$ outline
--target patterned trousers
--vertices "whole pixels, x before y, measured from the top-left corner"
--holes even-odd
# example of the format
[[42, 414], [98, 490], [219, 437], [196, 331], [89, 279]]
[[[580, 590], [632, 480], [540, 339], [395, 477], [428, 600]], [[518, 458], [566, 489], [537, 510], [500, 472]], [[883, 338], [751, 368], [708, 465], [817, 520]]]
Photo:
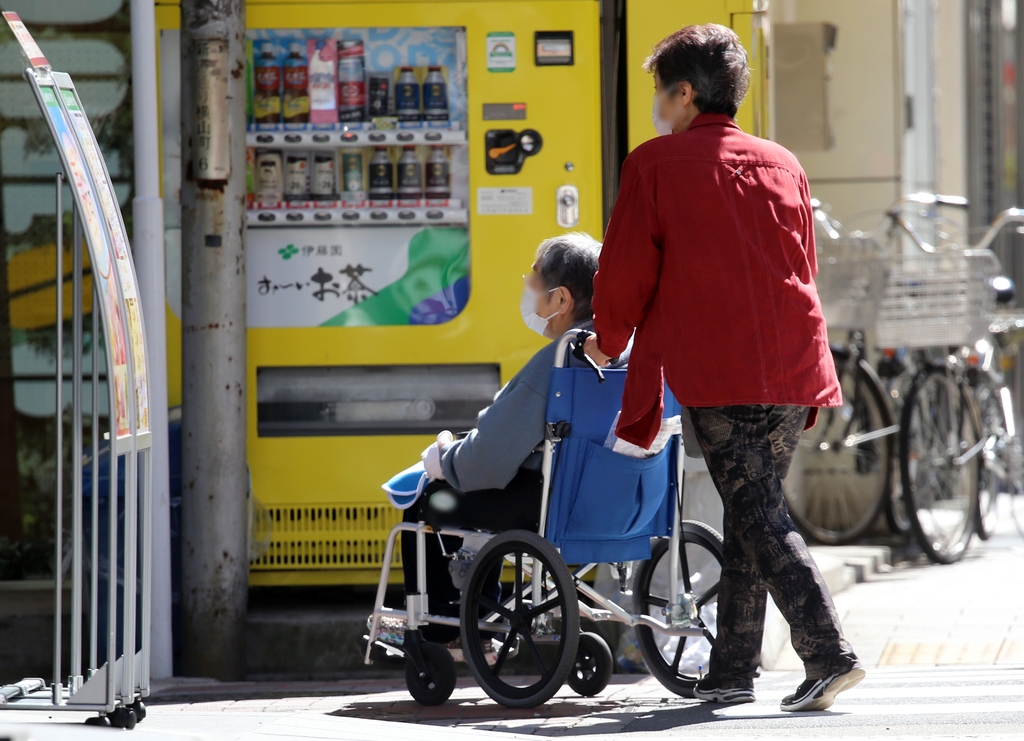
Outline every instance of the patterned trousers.
[[688, 407], [696, 436], [724, 506], [724, 559], [718, 596], [717, 638], [711, 656], [709, 672], [722, 687], [749, 687], [758, 673], [768, 591], [790, 626], [793, 646], [804, 663], [807, 678], [816, 679], [851, 668], [859, 660], [843, 633], [831, 595], [801, 535], [797, 532], [784, 501], [782, 483], [787, 474], [808, 414], [807, 407], [760, 405], [703, 408]]

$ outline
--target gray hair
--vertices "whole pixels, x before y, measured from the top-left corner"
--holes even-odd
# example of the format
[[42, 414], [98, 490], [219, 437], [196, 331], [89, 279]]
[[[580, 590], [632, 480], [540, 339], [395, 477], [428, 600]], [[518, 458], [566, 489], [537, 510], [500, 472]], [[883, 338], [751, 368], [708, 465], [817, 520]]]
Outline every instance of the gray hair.
[[592, 317], [593, 280], [598, 268], [598, 259], [602, 245], [586, 233], [579, 232], [571, 232], [548, 239], [541, 243], [537, 251], [534, 267], [550, 290], [564, 285], [574, 300], [574, 321], [589, 321]]
[[694, 105], [702, 113], [719, 113], [735, 117], [749, 87], [749, 74], [747, 54], [737, 34], [731, 29], [718, 24], [687, 26], [671, 34], [656, 45], [650, 57], [646, 59], [643, 66], [646, 71], [658, 73], [664, 88], [671, 88], [681, 81], [687, 81], [695, 91]]

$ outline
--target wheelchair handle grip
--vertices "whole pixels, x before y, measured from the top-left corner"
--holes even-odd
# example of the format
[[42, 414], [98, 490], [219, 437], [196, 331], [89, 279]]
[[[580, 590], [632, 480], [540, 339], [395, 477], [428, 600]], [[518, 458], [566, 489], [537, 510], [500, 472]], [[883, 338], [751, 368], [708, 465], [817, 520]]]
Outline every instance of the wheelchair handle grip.
[[599, 383], [604, 383], [606, 379], [601, 368], [597, 364], [584, 350], [584, 343], [589, 337], [591, 333], [585, 330], [581, 330], [577, 335], [575, 345], [572, 351], [572, 355], [577, 359], [587, 364], [598, 376]]

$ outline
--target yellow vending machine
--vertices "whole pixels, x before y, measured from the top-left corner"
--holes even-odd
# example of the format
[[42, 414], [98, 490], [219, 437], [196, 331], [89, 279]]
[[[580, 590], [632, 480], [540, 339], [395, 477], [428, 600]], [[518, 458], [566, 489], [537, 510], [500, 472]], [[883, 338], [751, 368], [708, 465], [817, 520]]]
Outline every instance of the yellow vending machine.
[[[231, 134], [247, 138], [250, 187], [247, 241], [248, 383], [248, 453], [259, 550], [250, 570], [252, 585], [377, 583], [385, 537], [402, 514], [388, 504], [380, 484], [417, 459], [438, 431], [470, 429], [478, 412], [543, 343], [519, 318], [521, 281], [541, 240], [574, 229], [602, 236], [599, 4], [594, 0], [537, 0], [525, 2], [303, 2], [247, 0], [251, 95], [249, 129]], [[178, 77], [180, 7], [158, 2], [165, 200], [167, 208], [170, 403], [180, 403], [179, 226], [176, 198], [180, 180]]]
[[[398, 517], [379, 485], [414, 460], [439, 430], [472, 428], [477, 413], [543, 342], [523, 326], [518, 310], [521, 281], [540, 240], [577, 229], [599, 238], [624, 153], [654, 135], [650, 119], [653, 80], [640, 67], [656, 41], [686, 24], [716, 22], [735, 29], [751, 55], [751, 90], [736, 119], [749, 133], [768, 136], [767, 0], [611, 1], [567, 0], [433, 2], [248, 0], [250, 115], [245, 137], [248, 145], [248, 447], [254, 517], [253, 585], [352, 584], [376, 582], [385, 536]], [[179, 3], [157, 1], [167, 238], [169, 399], [180, 404], [180, 88]], [[606, 147], [607, 198], [602, 190], [602, 68], [606, 145], [615, 136], [629, 145]]]

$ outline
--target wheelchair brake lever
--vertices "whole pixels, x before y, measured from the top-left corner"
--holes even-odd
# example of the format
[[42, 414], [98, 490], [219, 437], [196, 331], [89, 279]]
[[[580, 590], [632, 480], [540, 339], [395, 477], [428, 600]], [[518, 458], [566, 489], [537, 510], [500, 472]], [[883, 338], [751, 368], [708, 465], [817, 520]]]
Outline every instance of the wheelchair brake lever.
[[584, 344], [591, 334], [584, 330], [578, 333], [576, 337], [576, 343], [572, 351], [572, 355], [577, 359], [587, 364], [598, 376], [599, 383], [604, 383], [606, 379], [601, 369], [593, 359], [584, 352]]

